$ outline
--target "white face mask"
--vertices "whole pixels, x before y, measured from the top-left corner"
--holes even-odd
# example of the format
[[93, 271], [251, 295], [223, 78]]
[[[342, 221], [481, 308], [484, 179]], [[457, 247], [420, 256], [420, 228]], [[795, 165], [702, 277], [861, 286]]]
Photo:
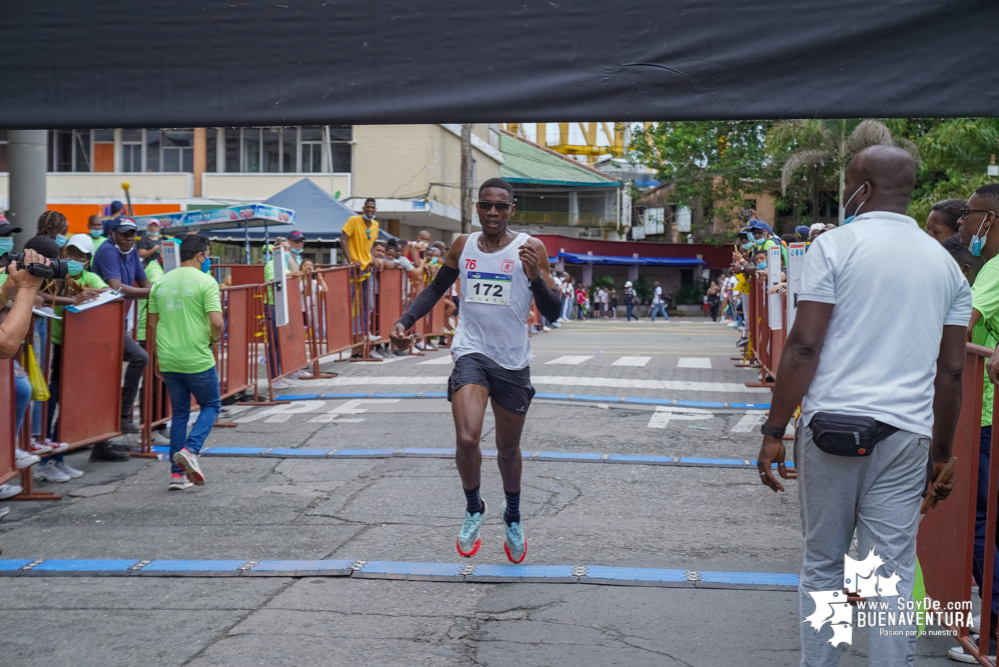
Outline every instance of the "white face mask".
[[[861, 208], [866, 202], [866, 200], [860, 204], [854, 214], [844, 219], [844, 225], [852, 222], [857, 216]], [[849, 204], [856, 195], [862, 190], [864, 186], [862, 184], [851, 196], [846, 203], [843, 208], [844, 214]]]

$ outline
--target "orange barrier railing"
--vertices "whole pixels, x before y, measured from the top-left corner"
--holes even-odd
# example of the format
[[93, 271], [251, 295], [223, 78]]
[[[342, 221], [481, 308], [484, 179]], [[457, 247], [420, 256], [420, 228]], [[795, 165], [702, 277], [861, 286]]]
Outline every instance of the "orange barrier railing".
[[[371, 347], [388, 342], [388, 336], [412, 296], [407, 278], [401, 268], [365, 273], [354, 267], [326, 267], [314, 274], [288, 277], [288, 325], [274, 326], [268, 290], [275, 285], [262, 282], [263, 266], [227, 266], [234, 285], [220, 289], [225, 330], [215, 354], [222, 398], [227, 400], [244, 393], [256, 404], [274, 403], [272, 390], [262, 400], [259, 391], [261, 361], [270, 382], [312, 366], [312, 377], [321, 377], [319, 365], [322, 358], [346, 352], [368, 360]], [[50, 379], [54, 355], [59, 375], [57, 440], [69, 443], [71, 450], [120, 435], [122, 362], [126, 312], [133, 302], [120, 300], [78, 313], [64, 312], [64, 346], [56, 356], [48, 339], [42, 370]], [[14, 448], [30, 446], [31, 412], [29, 408], [20, 432], [15, 434], [15, 399], [13, 361], [0, 361], [0, 401], [5, 400], [10, 414], [0, 435], [0, 483], [17, 476]], [[153, 431], [171, 420], [169, 400], [163, 382], [155, 375], [156, 354], [150, 354], [139, 397], [141, 421], [138, 456], [153, 456]], [[443, 302], [418, 324], [423, 338], [445, 334]], [[22, 499], [58, 499], [59, 495], [33, 493], [30, 467], [21, 472]], [[327, 288], [320, 289], [319, 275]]]
[[746, 324], [749, 337], [749, 349], [760, 368], [761, 378], [759, 382], [745, 383], [749, 387], [772, 387], [776, 378], [781, 356], [787, 335], [786, 294], [782, 296], [780, 317], [782, 324], [781, 329], [772, 329], [769, 322], [770, 310], [766, 283], [760, 276], [750, 277], [749, 311], [746, 315]]
[[[948, 498], [924, 516], [920, 524], [917, 542], [917, 552], [928, 596], [939, 603], [941, 609], [956, 609], [956, 603], [966, 604], [970, 599], [973, 582], [974, 539], [977, 501], [983, 391], [997, 392], [994, 386], [985, 386], [984, 373], [985, 363], [995, 350], [968, 343], [963, 375], [962, 404], [951, 455], [956, 458], [954, 489]], [[996, 509], [999, 498], [999, 456], [990, 455], [989, 462], [987, 513], [985, 523], [985, 549], [982, 579], [981, 628], [988, 630], [991, 619], [992, 587], [996, 530]], [[976, 648], [969, 638], [967, 627], [949, 627], [966, 651], [976, 657]], [[984, 651], [977, 659], [981, 665], [993, 665]], [[996, 435], [993, 429], [989, 450], [994, 454]]]

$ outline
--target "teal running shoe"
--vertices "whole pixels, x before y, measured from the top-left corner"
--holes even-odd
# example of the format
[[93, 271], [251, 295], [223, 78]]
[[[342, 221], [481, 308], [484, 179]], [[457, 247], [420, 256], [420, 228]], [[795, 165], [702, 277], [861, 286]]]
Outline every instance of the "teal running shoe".
[[[506, 529], [506, 536], [504, 542], [504, 549], [508, 558], [512, 563], [517, 564], [521, 563], [525, 559], [527, 550], [527, 544], [521, 521], [507, 525], [504, 518], [503, 523]], [[505, 512], [506, 504], [504, 503], [501, 513], [501, 517], [505, 516]]]
[[461, 530], [457, 539], [457, 550], [459, 555], [470, 558], [476, 554], [481, 546], [480, 529], [487, 513], [486, 502], [482, 499], [482, 511], [474, 514], [469, 514], [466, 510], [464, 521]]

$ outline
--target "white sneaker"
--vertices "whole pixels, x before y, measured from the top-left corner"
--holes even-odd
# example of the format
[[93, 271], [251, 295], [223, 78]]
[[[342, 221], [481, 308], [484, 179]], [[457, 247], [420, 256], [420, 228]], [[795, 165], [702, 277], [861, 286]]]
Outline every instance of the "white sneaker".
[[152, 439], [154, 444], [160, 445], [164, 445], [168, 446], [170, 443], [170, 439], [166, 432], [161, 430], [156, 430], [152, 432]]
[[78, 469], [73, 468], [63, 461], [53, 464], [55, 468], [56, 468], [65, 475], [72, 479], [76, 479], [83, 476], [84, 472]]
[[15, 448], [15, 464], [17, 469], [21, 470], [36, 464], [40, 462], [40, 457], [29, 453], [19, 448]]
[[424, 351], [425, 349], [424, 343], [421, 341], [419, 341], [415, 343], [414, 347], [419, 350]]
[[547, 332], [552, 330], [551, 328], [547, 326], [543, 326], [542, 329], [543, 332]]
[[381, 337], [377, 335], [373, 334], [368, 334], [368, 340], [371, 342], [377, 342], [381, 340]]
[[8, 499], [23, 492], [23, 488], [21, 486], [9, 484], [0, 484], [0, 500]]
[[292, 387], [284, 378], [280, 378], [271, 382], [270, 383], [270, 387], [274, 389], [286, 389]]
[[54, 461], [49, 461], [41, 465], [37, 466], [32, 477], [38, 481], [61, 483], [70, 481], [70, 477], [66, 474], [60, 471], [56, 466]]
[[384, 355], [375, 348], [371, 348], [368, 353], [369, 357], [377, 359], [384, 359]]

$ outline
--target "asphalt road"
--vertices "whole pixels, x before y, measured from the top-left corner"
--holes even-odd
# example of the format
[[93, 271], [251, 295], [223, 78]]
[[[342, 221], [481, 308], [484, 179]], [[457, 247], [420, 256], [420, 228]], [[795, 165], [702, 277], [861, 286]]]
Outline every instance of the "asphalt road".
[[[458, 583], [330, 578], [186, 578], [0, 577], [0, 666], [258, 665], [279, 666], [479, 665], [493, 667], [576, 665], [797, 665], [798, 661], [798, 594], [784, 591], [718, 590], [546, 583]], [[454, 543], [465, 505], [453, 461], [427, 458], [352, 459], [202, 458], [209, 484], [182, 493], [168, 493], [169, 470], [165, 462], [89, 463], [85, 451], [67, 457], [86, 476], [65, 484], [38, 484], [39, 489], [65, 494], [59, 502], [10, 503], [11, 513], [0, 525], [1, 558], [274, 559], [346, 559], [458, 563]], [[762, 487], [754, 470], [531, 461], [525, 462], [522, 508], [529, 545], [527, 564], [578, 564], [795, 574], [801, 568], [797, 484], [778, 496]], [[722, 325], [689, 318], [668, 323], [574, 322], [533, 339], [532, 374], [539, 392], [750, 404], [769, 403], [769, 391], [745, 387], [759, 372], [733, 366], [735, 333]], [[523, 450], [753, 459], [758, 451], [761, 409], [741, 408], [671, 410], [611, 401], [536, 400], [528, 416]], [[230, 408], [237, 429], [214, 429], [206, 446], [360, 449], [455, 446], [449, 404], [444, 399], [308, 399], [274, 407]], [[296, 381], [286, 393], [442, 392], [451, 366], [444, 351], [385, 363], [329, 363], [338, 378]], [[494, 461], [484, 461], [483, 495], [495, 510], [483, 529], [483, 547], [472, 563], [505, 564], [498, 511], [503, 495]], [[917, 665], [944, 665], [948, 639], [920, 638]], [[866, 637], [859, 630], [841, 665], [866, 665]], [[482, 448], [493, 449], [492, 417], [488, 414]]]

